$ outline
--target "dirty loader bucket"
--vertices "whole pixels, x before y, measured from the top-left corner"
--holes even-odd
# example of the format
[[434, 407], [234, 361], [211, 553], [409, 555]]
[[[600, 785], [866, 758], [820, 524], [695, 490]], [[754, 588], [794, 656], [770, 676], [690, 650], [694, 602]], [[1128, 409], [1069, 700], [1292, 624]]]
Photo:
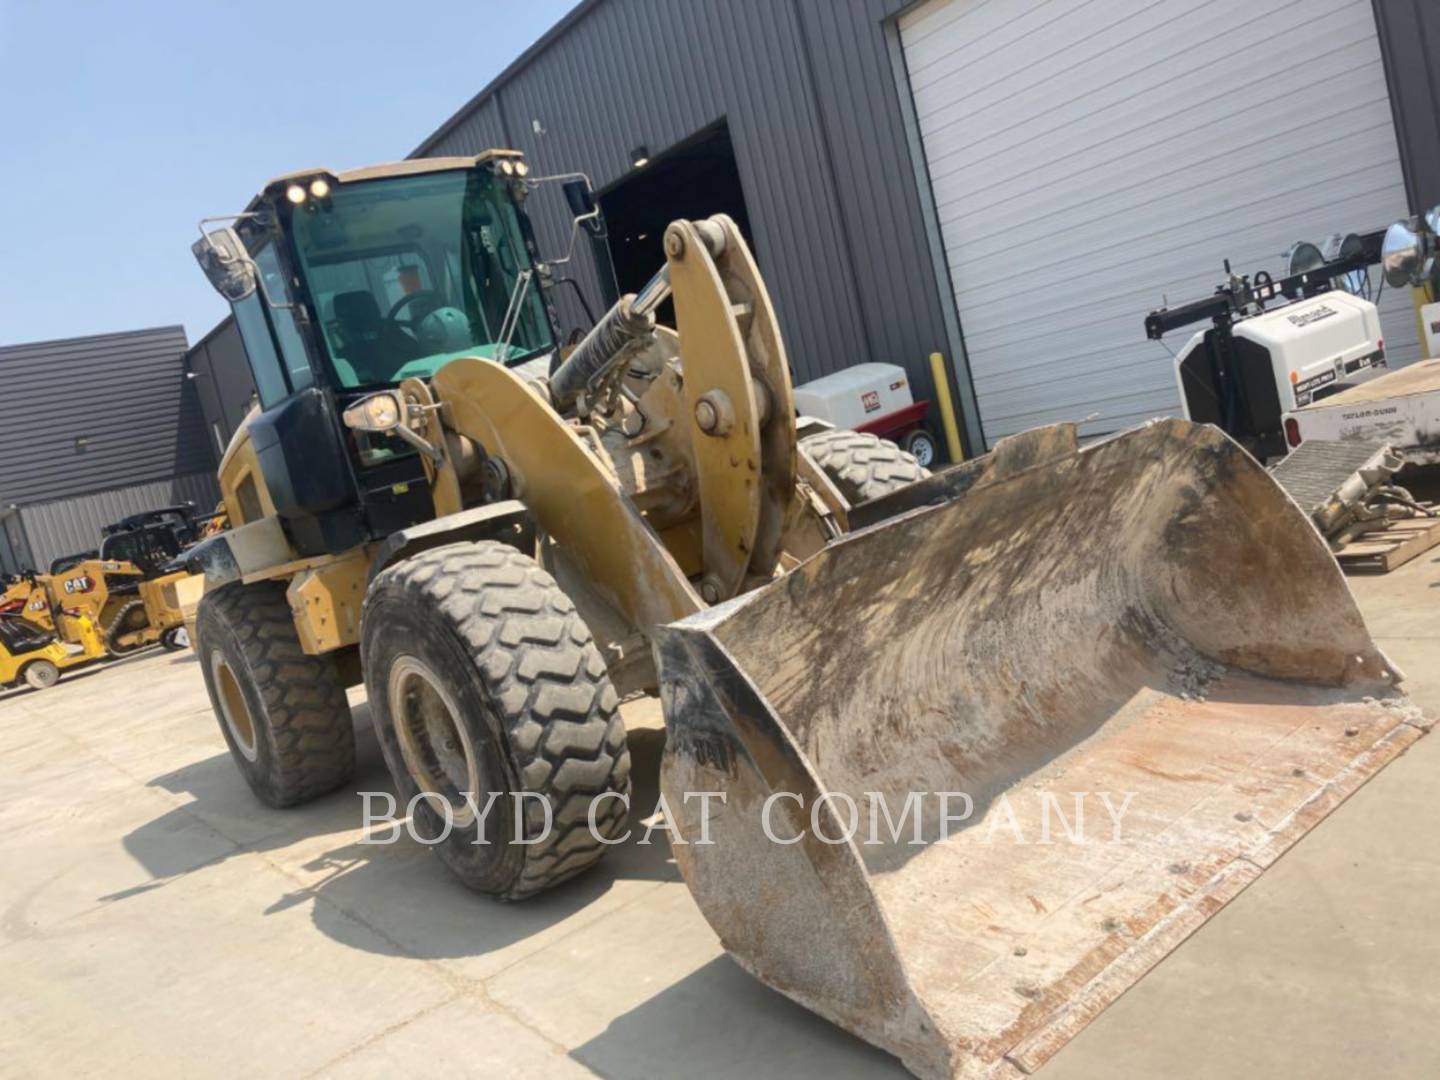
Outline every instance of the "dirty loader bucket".
[[[1398, 677], [1371, 639], [1333, 558], [1302, 512], [1245, 452], [1213, 428], [1165, 420], [1076, 451], [1072, 429], [1044, 429], [1003, 445], [989, 458], [915, 486], [911, 510], [845, 538], [768, 587], [659, 631], [657, 646], [668, 736], [661, 786], [681, 838], [674, 852], [696, 901], [735, 959], [765, 983], [898, 1057], [920, 1077], [1022, 1076], [1039, 1065], [1423, 731], [1421, 719], [1391, 688]], [[911, 792], [922, 796], [911, 818], [902, 818]]]

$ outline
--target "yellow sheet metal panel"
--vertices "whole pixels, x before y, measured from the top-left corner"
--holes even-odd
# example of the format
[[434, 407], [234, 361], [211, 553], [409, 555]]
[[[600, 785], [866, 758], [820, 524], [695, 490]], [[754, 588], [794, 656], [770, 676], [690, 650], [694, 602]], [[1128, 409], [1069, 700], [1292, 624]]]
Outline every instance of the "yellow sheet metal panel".
[[516, 373], [494, 362], [468, 358], [450, 362], [437, 373], [432, 386], [444, 409], [447, 425], [505, 463], [517, 496], [526, 504], [540, 529], [561, 544], [608, 603], [642, 630], [698, 611], [702, 604], [672, 556], [625, 497], [609, 467]]

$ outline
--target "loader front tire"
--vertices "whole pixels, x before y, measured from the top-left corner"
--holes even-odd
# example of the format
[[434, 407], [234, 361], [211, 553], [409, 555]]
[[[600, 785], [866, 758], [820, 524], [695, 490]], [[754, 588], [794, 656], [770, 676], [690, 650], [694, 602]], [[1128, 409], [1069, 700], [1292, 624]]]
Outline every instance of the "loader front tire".
[[262, 582], [248, 585], [230, 585], [204, 595], [197, 611], [197, 652], [209, 696], [222, 733], [238, 769], [260, 801], [278, 809], [297, 805], [339, 788], [353, 775], [355, 762], [354, 731], [344, 683], [332, 656], [303, 653], [282, 582]]
[[535, 561], [506, 544], [487, 542], [444, 545], [403, 560], [377, 575], [367, 594], [361, 624], [362, 665], [377, 737], [396, 785], [402, 811], [411, 812], [414, 834], [428, 841], [451, 871], [473, 890], [510, 901], [532, 895], [580, 873], [599, 860], [606, 844], [626, 828], [630, 762], [625, 730], [603, 659], [569, 597]]
[[854, 505], [889, 493], [930, 475], [929, 471], [918, 463], [915, 457], [892, 442], [872, 434], [836, 429], [816, 433], [801, 439], [800, 446], [836, 485], [847, 501]]

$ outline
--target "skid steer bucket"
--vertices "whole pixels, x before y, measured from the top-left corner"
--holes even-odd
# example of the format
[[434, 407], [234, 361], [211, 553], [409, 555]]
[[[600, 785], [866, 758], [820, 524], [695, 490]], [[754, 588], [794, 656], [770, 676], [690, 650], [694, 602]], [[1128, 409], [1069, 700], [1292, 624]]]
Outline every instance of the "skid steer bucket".
[[657, 649], [668, 736], [661, 786], [681, 839], [674, 852], [697, 903], [736, 959], [765, 983], [897, 1056], [924, 1078], [1027, 1075], [1424, 730], [1422, 719], [1392, 688], [1399, 677], [1373, 643], [1331, 554], [1302, 512], [1251, 457], [1214, 428], [1164, 420], [1077, 451], [1072, 429], [1052, 428], [1019, 437], [964, 471], [938, 475], [908, 493], [909, 511], [842, 539], [770, 586], [660, 630]]

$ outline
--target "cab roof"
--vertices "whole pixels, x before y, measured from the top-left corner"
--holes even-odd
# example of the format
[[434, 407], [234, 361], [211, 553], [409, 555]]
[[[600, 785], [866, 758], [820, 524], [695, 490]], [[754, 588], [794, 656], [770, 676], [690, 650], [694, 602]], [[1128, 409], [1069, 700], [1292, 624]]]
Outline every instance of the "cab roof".
[[338, 172], [322, 167], [295, 170], [273, 178], [263, 187], [257, 202], [266, 195], [280, 192], [292, 182], [322, 177], [333, 183], [342, 184], [377, 179], [445, 171], [469, 169], [492, 160], [524, 157], [521, 151], [493, 147], [473, 156], [455, 156], [407, 159], [402, 161], [372, 165]]

